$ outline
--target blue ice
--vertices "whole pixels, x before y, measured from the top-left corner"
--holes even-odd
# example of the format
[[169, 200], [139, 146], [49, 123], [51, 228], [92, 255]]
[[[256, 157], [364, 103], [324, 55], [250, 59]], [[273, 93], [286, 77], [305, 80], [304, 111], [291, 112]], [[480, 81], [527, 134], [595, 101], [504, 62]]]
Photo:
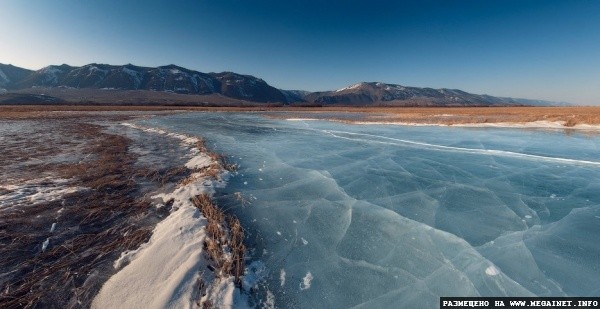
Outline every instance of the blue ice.
[[261, 261], [269, 271], [265, 280], [258, 288], [259, 293], [272, 292], [277, 307], [304, 307], [425, 308], [438, 307], [439, 296], [596, 296], [600, 294], [600, 195], [600, 140], [599, 136], [553, 131], [489, 128], [419, 127], [345, 124], [323, 121], [291, 121], [271, 119], [256, 114], [192, 113], [147, 119], [142, 124], [203, 137], [211, 148], [228, 156], [230, 162], [239, 164], [239, 171], [217, 195], [217, 202], [240, 218], [247, 231], [252, 260]]

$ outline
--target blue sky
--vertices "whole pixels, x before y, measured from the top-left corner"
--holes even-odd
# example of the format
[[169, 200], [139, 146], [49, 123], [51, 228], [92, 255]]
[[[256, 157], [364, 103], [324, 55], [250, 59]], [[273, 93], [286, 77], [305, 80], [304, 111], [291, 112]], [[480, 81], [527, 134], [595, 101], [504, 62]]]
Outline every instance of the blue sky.
[[515, 0], [327, 1], [233, 1], [229, 0], [191, 1], [138, 1], [3, 0], [0, 4], [0, 62], [35, 69], [51, 64], [83, 65], [88, 63], [133, 64], [147, 66], [174, 64], [205, 72], [231, 71], [258, 76], [277, 87], [286, 89], [323, 90], [336, 89], [361, 81], [379, 81], [410, 86], [456, 88], [475, 93], [596, 104], [600, 103], [600, 0]]

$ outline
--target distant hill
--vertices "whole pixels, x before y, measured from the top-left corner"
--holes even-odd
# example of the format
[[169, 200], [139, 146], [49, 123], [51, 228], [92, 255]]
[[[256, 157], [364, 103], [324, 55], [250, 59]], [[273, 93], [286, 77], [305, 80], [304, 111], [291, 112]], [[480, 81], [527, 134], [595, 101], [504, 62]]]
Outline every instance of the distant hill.
[[455, 89], [437, 89], [412, 87], [374, 82], [363, 82], [334, 91], [318, 92], [310, 92], [299, 90], [282, 90], [274, 87], [257, 77], [230, 72], [212, 73], [204, 73], [173, 65], [154, 67], [142, 67], [129, 64], [120, 65], [97, 64], [93, 63], [79, 67], [65, 65], [51, 65], [36, 71], [29, 70], [9, 65], [0, 64], [0, 103], [4, 104], [44, 102], [46, 103], [113, 104], [120, 102], [131, 104], [194, 104], [229, 105], [234, 104], [267, 103], [298, 105], [305, 104], [309, 105], [400, 106], [486, 106], [509, 105], [564, 105], [566, 104], [545, 101], [508, 98], [473, 94]]
[[564, 103], [560, 103], [545, 101], [508, 98], [473, 94], [456, 89], [441, 89], [410, 87], [400, 85], [375, 82], [362, 82], [340, 89], [334, 91], [318, 92], [308, 94], [303, 98], [308, 102], [326, 105], [355, 105], [359, 106], [370, 105], [405, 106], [493, 106], [516, 105], [564, 105]]
[[12, 89], [18, 87], [19, 83], [30, 75], [31, 75], [33, 71], [17, 67], [10, 65], [0, 64], [0, 88], [7, 89]]
[[8, 66], [2, 65], [0, 73], [0, 86], [8, 90], [20, 90], [35, 87], [44, 87], [49, 88], [56, 87], [80, 89], [121, 90], [144, 90], [168, 92], [182, 94], [208, 95], [213, 94], [221, 94], [227, 97], [264, 103], [273, 102], [286, 102], [285, 97], [281, 91], [269, 85], [261, 79], [248, 75], [243, 75], [230, 72], [216, 73], [203, 73], [172, 65], [151, 68], [131, 65], [116, 66], [103, 64], [90, 64], [80, 67], [74, 67], [64, 64], [59, 66], [52, 65], [36, 71], [30, 71], [22, 69], [18, 71], [12, 66], [7, 71]]

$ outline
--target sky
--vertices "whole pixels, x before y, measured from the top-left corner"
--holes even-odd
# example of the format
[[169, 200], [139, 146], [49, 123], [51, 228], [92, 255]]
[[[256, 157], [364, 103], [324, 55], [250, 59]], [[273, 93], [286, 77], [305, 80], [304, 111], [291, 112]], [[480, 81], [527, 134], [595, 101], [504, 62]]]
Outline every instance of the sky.
[[84, 65], [89, 63], [126, 64], [149, 66], [174, 64], [203, 72], [230, 71], [258, 76], [277, 88], [316, 91], [337, 89], [362, 81], [374, 81], [421, 87], [461, 89], [473, 93], [570, 102], [581, 104], [600, 104], [600, 0], [514, 0], [324, 1], [205, 0], [185, 1], [121, 0], [117, 1], [33, 0], [1, 0], [0, 5], [0, 62], [36, 70], [52, 64]]

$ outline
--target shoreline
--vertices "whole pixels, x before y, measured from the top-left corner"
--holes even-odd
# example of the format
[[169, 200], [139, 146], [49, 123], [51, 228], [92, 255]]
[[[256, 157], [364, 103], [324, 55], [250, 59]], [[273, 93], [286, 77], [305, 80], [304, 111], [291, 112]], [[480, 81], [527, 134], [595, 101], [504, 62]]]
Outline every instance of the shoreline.
[[[206, 215], [198, 215], [199, 207], [190, 199], [207, 194], [211, 198], [215, 188], [226, 184], [228, 175], [226, 162], [219, 162], [220, 156], [207, 150], [200, 138], [166, 131], [156, 128], [138, 126], [130, 123], [123, 123], [163, 114], [159, 111], [144, 111], [140, 113], [118, 114], [106, 114], [96, 111], [58, 111], [48, 115], [41, 115], [37, 112], [30, 118], [17, 118], [39, 121], [41, 116], [50, 120], [59, 119], [63, 121], [72, 117], [83, 117], [85, 123], [95, 115], [102, 115], [103, 119], [118, 125], [124, 125], [130, 128], [176, 139], [186, 144], [191, 156], [183, 166], [190, 171], [189, 176], [179, 182], [172, 192], [154, 195], [153, 198], [161, 199], [167, 214], [135, 238], [139, 245], [127, 248], [118, 258], [111, 261], [114, 268], [118, 270], [103, 283], [99, 292], [85, 297], [90, 297], [94, 308], [121, 306], [131, 300], [131, 304], [162, 307], [174, 305], [181, 305], [193, 299], [196, 305], [210, 304], [217, 307], [245, 303], [249, 301], [247, 289], [239, 287], [239, 267], [235, 276], [219, 267], [219, 257], [211, 257], [206, 250], [208, 236]], [[565, 126], [566, 122], [553, 121], [458, 123], [447, 124], [373, 120], [360, 119], [356, 120], [329, 118], [288, 117], [291, 112], [281, 111], [275, 118], [293, 121], [308, 121], [315, 120], [336, 121], [353, 124], [364, 125], [440, 126], [455, 127], [480, 127], [596, 131], [600, 130], [600, 125], [580, 124]], [[219, 254], [226, 260], [232, 261], [231, 252], [222, 247]], [[258, 113], [265, 117], [273, 116], [273, 111], [248, 111]], [[230, 227], [219, 225], [225, 236], [231, 236]], [[167, 110], [165, 113], [186, 113], [190, 110]], [[108, 284], [107, 291], [104, 296], [100, 296], [104, 287]], [[53, 237], [49, 247], [53, 251], [55, 245]], [[309, 113], [318, 114], [322, 111], [313, 111]], [[52, 225], [50, 233], [56, 228]], [[359, 114], [363, 112], [346, 112]], [[46, 242], [42, 251], [48, 246]], [[168, 208], [176, 209], [171, 212]], [[145, 278], [139, 276], [151, 276]]]
[[[120, 123], [124, 126], [177, 139], [188, 146], [191, 155], [185, 165], [192, 173], [177, 184], [173, 191], [152, 196], [165, 204], [172, 203], [172, 212], [156, 225], [148, 242], [129, 252], [123, 252], [114, 265], [119, 270], [105, 282], [99, 293], [94, 298], [92, 308], [112, 308], [122, 306], [167, 307], [205, 306], [228, 307], [248, 302], [240, 287], [240, 277], [244, 271], [244, 255], [230, 250], [243, 245], [243, 232], [238, 220], [229, 214], [229, 220], [225, 221], [223, 211], [211, 201], [216, 189], [226, 185], [226, 180], [234, 168], [222, 161], [221, 156], [207, 150], [201, 138], [169, 132], [156, 128], [145, 127], [130, 123]], [[133, 295], [130, 290], [137, 291]]]
[[523, 122], [499, 122], [477, 123], [454, 123], [454, 124], [418, 122], [385, 121], [363, 121], [359, 120], [355, 121], [332, 118], [284, 118], [288, 121], [330, 121], [358, 125], [386, 125], [409, 126], [427, 126], [450, 127], [473, 128], [504, 128], [527, 129], [539, 129], [562, 130], [595, 131], [600, 131], [600, 125], [578, 124], [571, 126], [566, 126], [564, 122], [539, 121]]
[[[2, 141], [7, 148], [4, 178], [8, 181], [0, 186], [0, 210], [4, 215], [1, 225], [6, 228], [0, 236], [5, 258], [0, 260], [3, 273], [10, 274], [1, 281], [0, 305], [66, 305], [75, 303], [95, 307], [105, 307], [95, 301], [106, 284], [115, 283], [116, 290], [125, 293], [122, 297], [134, 299], [137, 305], [162, 298], [163, 306], [193, 299], [199, 304], [227, 306], [248, 300], [233, 276], [219, 273], [204, 249], [207, 221], [190, 199], [195, 196], [214, 193], [215, 188], [225, 185], [231, 165], [226, 164], [221, 156], [206, 149], [200, 138], [151, 129], [139, 136], [136, 128], [119, 129], [120, 123], [134, 121], [162, 113], [90, 113], [68, 112], [67, 116], [54, 114], [14, 119], [0, 119], [5, 128], [11, 128]], [[170, 164], [153, 165], [143, 153], [157, 146], [161, 148], [176, 150], [173, 155], [180, 158]], [[131, 284], [120, 285], [117, 277], [123, 270], [137, 265], [136, 274], [149, 276], [154, 280], [133, 280]], [[118, 308], [127, 303], [110, 292], [108, 298]], [[154, 141], [150, 148], [137, 148], [146, 141]], [[18, 164], [28, 164], [29, 174], [18, 168]], [[231, 235], [227, 222], [222, 222], [225, 235]], [[181, 163], [181, 151], [175, 149], [185, 149], [189, 152]], [[53, 156], [66, 157], [71, 161], [54, 161]], [[30, 149], [23, 149], [21, 143], [29, 140]], [[236, 241], [243, 244], [243, 233]], [[223, 250], [225, 260], [229, 251]], [[30, 129], [22, 131], [20, 125]]]

